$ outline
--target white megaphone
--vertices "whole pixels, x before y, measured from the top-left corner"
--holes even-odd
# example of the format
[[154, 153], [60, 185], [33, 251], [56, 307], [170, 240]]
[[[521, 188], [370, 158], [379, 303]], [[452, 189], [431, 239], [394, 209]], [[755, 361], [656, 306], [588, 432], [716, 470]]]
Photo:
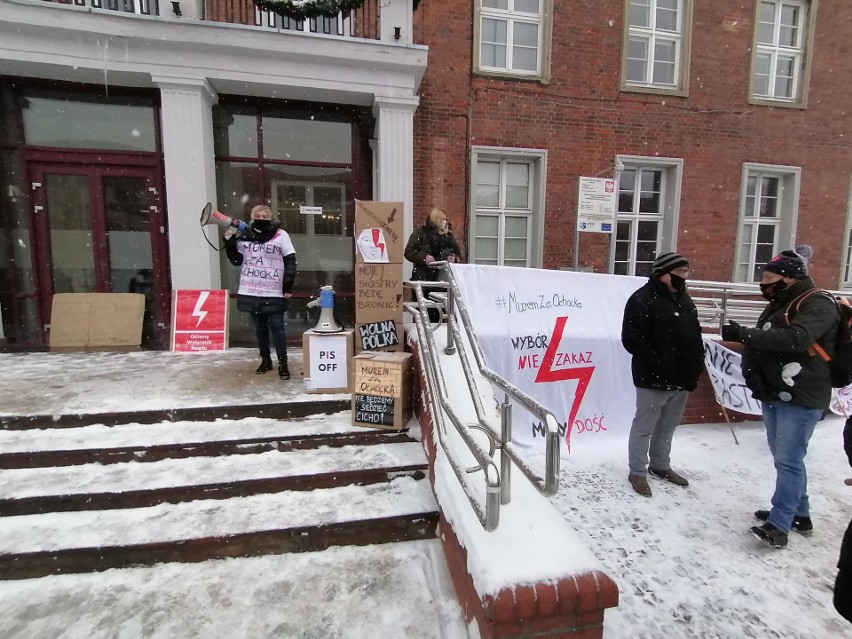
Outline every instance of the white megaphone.
[[208, 202], [203, 209], [200, 218], [200, 222], [202, 226], [209, 225], [216, 225], [225, 228], [232, 228], [236, 230], [238, 234], [243, 234], [247, 231], [249, 227], [244, 221], [227, 216], [212, 207], [212, 203]]
[[335, 333], [343, 331], [343, 327], [338, 324], [334, 317], [334, 308], [335, 296], [333, 286], [324, 286], [320, 288], [320, 297], [308, 303], [306, 307], [314, 307], [319, 305], [321, 309], [319, 321], [312, 331], [320, 333]]

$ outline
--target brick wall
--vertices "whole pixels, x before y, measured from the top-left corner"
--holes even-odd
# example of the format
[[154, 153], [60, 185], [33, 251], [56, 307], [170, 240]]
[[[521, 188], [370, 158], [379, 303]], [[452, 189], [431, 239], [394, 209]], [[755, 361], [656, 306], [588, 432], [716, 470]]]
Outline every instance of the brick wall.
[[[777, 108], [748, 104], [750, 59], [754, 24], [754, 1], [728, 0], [694, 2], [689, 97], [620, 92], [624, 0], [555, 1], [551, 77], [549, 84], [472, 75], [474, 1], [432, 0], [421, 4], [415, 14], [416, 41], [429, 45], [429, 63], [420, 93], [422, 102], [415, 119], [415, 220], [421, 219], [433, 204], [444, 206], [456, 231], [465, 239], [469, 191], [468, 149], [470, 145], [548, 149], [548, 161], [543, 265], [548, 269], [572, 264], [578, 175], [595, 175], [611, 166], [617, 153], [684, 159], [677, 250], [692, 257], [694, 278], [723, 281], [732, 277], [743, 162], [755, 162], [802, 167], [802, 177], [796, 242], [809, 242], [816, 250], [811, 268], [818, 283], [831, 288], [837, 283], [850, 177], [852, 90], [844, 79], [852, 76], [852, 4], [845, 0], [819, 0], [807, 109]], [[583, 234], [579, 261], [600, 271], [607, 268], [609, 235]]]

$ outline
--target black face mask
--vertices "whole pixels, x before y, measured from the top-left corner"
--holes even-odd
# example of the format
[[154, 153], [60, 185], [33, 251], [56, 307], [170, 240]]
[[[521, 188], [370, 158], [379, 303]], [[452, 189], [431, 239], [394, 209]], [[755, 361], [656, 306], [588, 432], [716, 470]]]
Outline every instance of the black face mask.
[[270, 229], [272, 225], [272, 221], [267, 219], [256, 219], [251, 222], [251, 227], [254, 232], [259, 233], [265, 233]]
[[686, 279], [677, 275], [673, 273], [669, 273], [671, 284], [676, 291], [681, 292], [685, 290], [686, 286]]
[[759, 286], [763, 297], [769, 301], [773, 301], [783, 291], [788, 287], [788, 284], [782, 280], [780, 280], [767, 284], [761, 283]]

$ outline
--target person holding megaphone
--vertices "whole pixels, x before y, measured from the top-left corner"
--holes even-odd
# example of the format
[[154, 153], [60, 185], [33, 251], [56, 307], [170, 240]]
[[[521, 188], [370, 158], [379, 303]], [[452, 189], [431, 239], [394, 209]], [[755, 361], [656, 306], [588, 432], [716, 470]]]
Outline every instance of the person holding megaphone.
[[249, 313], [254, 324], [261, 360], [255, 372], [260, 375], [272, 369], [270, 346], [270, 330], [278, 361], [279, 377], [284, 380], [290, 379], [286, 346], [284, 314], [288, 308], [297, 269], [296, 252], [288, 233], [280, 228], [280, 224], [272, 220], [272, 210], [266, 205], [257, 205], [251, 211], [248, 227], [242, 235], [234, 224], [227, 227], [224, 234], [226, 255], [231, 263], [241, 267], [237, 300], [237, 310]]

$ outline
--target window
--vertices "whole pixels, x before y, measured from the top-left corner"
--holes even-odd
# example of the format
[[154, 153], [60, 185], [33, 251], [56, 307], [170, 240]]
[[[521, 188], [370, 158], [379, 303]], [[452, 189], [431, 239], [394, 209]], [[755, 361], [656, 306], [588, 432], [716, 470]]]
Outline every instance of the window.
[[849, 194], [847, 202], [847, 215], [846, 226], [843, 238], [842, 271], [840, 281], [840, 288], [845, 289], [852, 289], [852, 178], [850, 182]]
[[549, 7], [552, 0], [478, 0], [479, 18], [476, 23], [477, 51], [476, 69], [482, 72], [541, 78], [546, 76], [547, 58], [546, 54], [549, 47]]
[[688, 41], [688, 26], [692, 0], [627, 0], [625, 59], [623, 65], [624, 89], [646, 89], [685, 92], [687, 83]]
[[506, 150], [475, 147], [473, 154], [473, 180], [470, 261], [471, 263], [525, 267], [541, 266], [543, 217], [542, 213], [545, 167], [545, 151]]
[[806, 43], [810, 38], [808, 23], [809, 4], [804, 0], [763, 0], [758, 3], [755, 30], [755, 44], [752, 62], [751, 93], [753, 99], [774, 102], [803, 103]]
[[737, 282], [759, 282], [762, 272], [762, 267], [775, 255], [781, 251], [795, 246], [795, 224], [797, 215], [800, 168], [753, 164], [745, 164], [743, 172], [743, 185], [734, 277]]
[[682, 160], [635, 157], [618, 157], [625, 166], [619, 177], [618, 210], [615, 233], [611, 246], [611, 273], [624, 275], [650, 276], [652, 263], [656, 256], [667, 251], [675, 250], [677, 219], [677, 209], [680, 198], [680, 184]]

